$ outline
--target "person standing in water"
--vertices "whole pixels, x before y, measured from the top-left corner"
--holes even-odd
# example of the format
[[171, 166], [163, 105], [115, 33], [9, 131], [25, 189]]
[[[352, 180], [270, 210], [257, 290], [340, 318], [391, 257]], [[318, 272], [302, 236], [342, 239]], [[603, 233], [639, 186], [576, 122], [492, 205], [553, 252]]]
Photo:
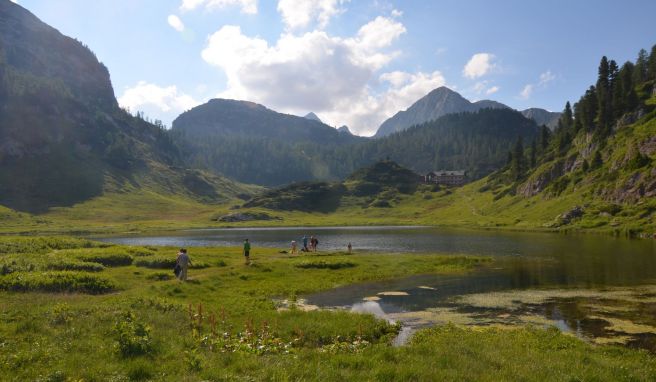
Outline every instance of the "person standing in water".
[[245, 263], [246, 265], [250, 265], [250, 254], [251, 246], [249, 242], [249, 239], [245, 239], [243, 245], [243, 254], [245, 258]]
[[304, 235], [302, 239], [303, 245], [303, 251], [308, 252], [309, 252], [308, 245], [308, 239], [307, 235]]
[[352, 245], [350, 241], [347, 246], [348, 253], [350, 254], [352, 251]]
[[188, 280], [187, 279], [187, 271], [190, 264], [191, 266], [191, 261], [187, 253], [187, 249], [182, 248], [178, 254], [176, 261], [177, 265], [180, 267], [180, 271], [178, 275], [179, 280], [184, 281]]

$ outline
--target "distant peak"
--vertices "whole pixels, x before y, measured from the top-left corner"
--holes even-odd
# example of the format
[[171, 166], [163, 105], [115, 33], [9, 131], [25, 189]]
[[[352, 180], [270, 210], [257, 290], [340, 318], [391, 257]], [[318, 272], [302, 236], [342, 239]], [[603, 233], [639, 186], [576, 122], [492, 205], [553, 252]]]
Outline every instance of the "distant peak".
[[313, 112], [310, 112], [304, 116], [304, 118], [317, 121], [323, 123], [321, 119]]
[[352, 133], [348, 127], [345, 125], [343, 125], [337, 129], [339, 132], [343, 133], [347, 133], [352, 135]]

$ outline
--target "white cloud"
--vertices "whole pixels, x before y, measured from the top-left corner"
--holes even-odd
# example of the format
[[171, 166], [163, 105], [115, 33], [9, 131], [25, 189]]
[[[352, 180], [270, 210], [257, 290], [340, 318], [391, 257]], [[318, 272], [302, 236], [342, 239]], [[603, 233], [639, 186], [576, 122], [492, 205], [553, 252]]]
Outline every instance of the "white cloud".
[[545, 88], [548, 83], [556, 79], [556, 75], [555, 75], [549, 70], [540, 74], [537, 84], [528, 84], [524, 87], [520, 93], [520, 97], [524, 99], [529, 99], [536, 88]]
[[483, 76], [491, 71], [495, 66], [493, 62], [492, 62], [495, 57], [493, 54], [487, 53], [477, 53], [472, 56], [463, 69], [463, 76], [471, 79], [475, 79]]
[[557, 77], [549, 70], [545, 72], [540, 74], [539, 81], [538, 85], [543, 86], [552, 81]]
[[173, 15], [169, 15], [167, 20], [169, 25], [177, 31], [179, 32], [183, 32], [185, 28], [184, 24], [178, 16], [171, 14]]
[[135, 86], [125, 90], [122, 96], [117, 99], [121, 106], [133, 110], [139, 110], [149, 106], [154, 107], [160, 111], [165, 113], [170, 112], [175, 112], [179, 113], [189, 109], [199, 104], [198, 102], [188, 95], [178, 91], [177, 86], [171, 86], [163, 87], [143, 81], [139, 81]]
[[320, 29], [326, 28], [331, 18], [343, 12], [342, 5], [350, 0], [278, 0], [277, 9], [288, 29], [296, 29], [308, 27], [311, 23], [316, 21]]
[[[280, 111], [296, 114], [312, 111], [320, 113], [329, 124], [337, 126], [347, 124], [359, 133], [373, 133], [380, 123], [400, 106], [407, 106], [433, 88], [445, 83], [440, 72], [411, 74], [400, 72], [387, 73], [382, 76], [375, 74], [400, 53], [389, 49], [406, 30], [402, 24], [389, 18], [378, 17], [360, 28], [355, 36], [346, 38], [331, 36], [323, 30], [316, 30], [299, 35], [285, 33], [272, 45], [262, 38], [245, 36], [239, 26], [225, 26], [210, 36], [201, 56], [206, 62], [224, 71], [227, 77], [228, 88], [218, 96], [226, 98], [243, 99], [261, 103]], [[375, 94], [370, 86], [373, 81], [381, 81], [389, 85], [389, 90]]]
[[501, 89], [498, 86], [494, 86], [486, 90], [486, 94], [489, 95], [493, 94], [499, 91]]
[[211, 10], [218, 9], [222, 9], [233, 6], [240, 7], [241, 13], [252, 14], [257, 14], [258, 12], [257, 0], [183, 0], [180, 9], [183, 11], [189, 11], [201, 7]]
[[391, 12], [391, 16], [394, 18], [397, 18], [403, 16], [403, 12], [399, 10], [395, 9], [394, 8]]

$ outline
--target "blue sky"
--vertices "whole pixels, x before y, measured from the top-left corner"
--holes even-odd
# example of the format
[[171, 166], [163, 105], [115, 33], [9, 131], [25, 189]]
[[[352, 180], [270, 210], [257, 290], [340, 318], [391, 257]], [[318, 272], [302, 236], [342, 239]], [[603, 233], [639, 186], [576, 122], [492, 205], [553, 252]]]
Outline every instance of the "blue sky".
[[169, 124], [179, 113], [216, 96], [258, 102], [278, 111], [301, 115], [311, 111], [333, 126], [347, 125], [359, 135], [372, 135], [383, 120], [405, 108], [437, 86], [446, 85], [471, 100], [493, 99], [518, 109], [541, 107], [558, 112], [567, 100], [575, 101], [594, 80], [599, 60], [603, 54], [621, 63], [635, 58], [640, 47], [649, 50], [656, 41], [656, 1], [533, 1], [323, 0], [19, 0], [15, 1], [63, 33], [87, 43], [109, 69], [119, 103]]

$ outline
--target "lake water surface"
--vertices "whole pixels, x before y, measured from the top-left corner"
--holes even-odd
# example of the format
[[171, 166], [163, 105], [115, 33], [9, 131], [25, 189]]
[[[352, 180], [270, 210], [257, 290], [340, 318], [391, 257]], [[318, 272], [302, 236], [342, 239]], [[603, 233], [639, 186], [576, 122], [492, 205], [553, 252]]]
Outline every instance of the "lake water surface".
[[622, 239], [603, 236], [464, 230], [421, 227], [372, 227], [320, 228], [286, 227], [193, 230], [145, 236], [110, 237], [101, 240], [130, 245], [162, 245], [182, 247], [207, 246], [239, 246], [244, 238], [249, 238], [255, 250], [258, 246], [288, 249], [291, 240], [301, 241], [303, 235], [319, 237], [319, 250], [343, 250], [350, 241], [355, 251], [381, 251], [395, 253], [439, 252], [448, 254], [493, 256], [496, 260], [492, 265], [462, 276], [421, 275], [386, 281], [349, 285], [304, 297], [306, 304], [330, 308], [351, 309], [401, 321], [411, 328], [446, 322], [457, 322], [465, 324], [524, 324], [553, 325], [595, 342], [616, 342], [656, 350], [656, 241]]

